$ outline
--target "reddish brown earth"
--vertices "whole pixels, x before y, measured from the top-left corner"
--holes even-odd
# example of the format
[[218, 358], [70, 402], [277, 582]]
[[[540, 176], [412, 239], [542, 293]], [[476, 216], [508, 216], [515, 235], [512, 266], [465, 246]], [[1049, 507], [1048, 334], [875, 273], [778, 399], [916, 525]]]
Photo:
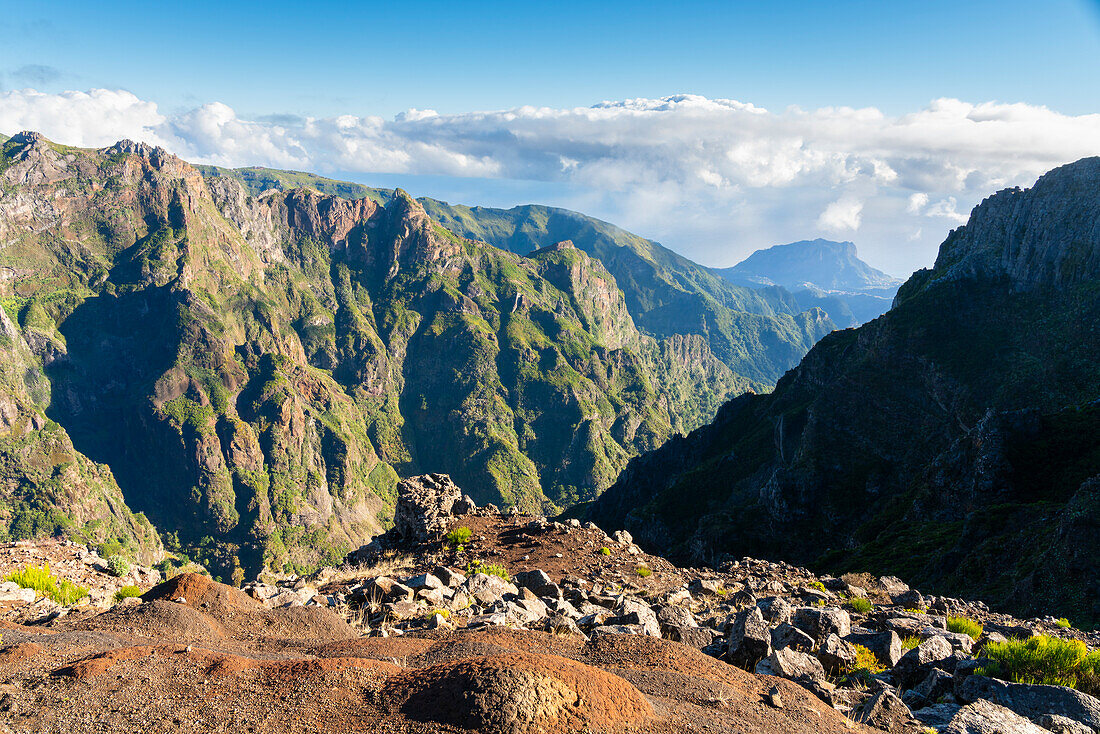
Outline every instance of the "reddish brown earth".
[[[152, 589], [140, 603], [79, 620], [57, 619], [44, 628], [5, 624], [0, 656], [0, 731], [81, 733], [134, 731], [193, 732], [502, 732], [732, 732], [774, 734], [863, 731], [802, 688], [788, 681], [753, 675], [672, 641], [638, 636], [608, 636], [589, 642], [580, 637], [501, 628], [472, 631], [425, 631], [406, 637], [365, 638], [334, 613], [320, 608], [266, 609], [242, 592], [195, 575], [184, 575]], [[764, 700], [771, 687], [778, 685], [784, 706], [775, 709]]]

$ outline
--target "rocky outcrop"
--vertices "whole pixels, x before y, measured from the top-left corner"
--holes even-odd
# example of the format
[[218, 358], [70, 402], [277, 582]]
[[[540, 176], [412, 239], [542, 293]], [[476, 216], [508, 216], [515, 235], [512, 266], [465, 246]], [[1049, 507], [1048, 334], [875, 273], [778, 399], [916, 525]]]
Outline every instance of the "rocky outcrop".
[[437, 538], [444, 530], [456, 504], [462, 503], [463, 508], [467, 506], [461, 491], [447, 475], [434, 474], [415, 477], [402, 481], [397, 488], [398, 495], [394, 518], [394, 530], [402, 542], [425, 543]]

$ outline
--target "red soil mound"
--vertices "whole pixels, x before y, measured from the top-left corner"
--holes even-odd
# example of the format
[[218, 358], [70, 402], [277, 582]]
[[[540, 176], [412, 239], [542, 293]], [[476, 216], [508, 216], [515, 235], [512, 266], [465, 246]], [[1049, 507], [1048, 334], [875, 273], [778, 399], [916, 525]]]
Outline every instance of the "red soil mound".
[[383, 687], [382, 697], [393, 708], [412, 720], [461, 726], [492, 734], [545, 734], [552, 731], [573, 731], [639, 724], [653, 716], [652, 707], [637, 689], [618, 676], [557, 656], [514, 653], [471, 658], [400, 673], [391, 677]]
[[313, 654], [323, 658], [342, 657], [354, 657], [385, 661], [401, 660], [404, 664], [411, 658], [417, 658], [437, 643], [429, 639], [406, 637], [394, 637], [384, 638], [376, 637], [374, 638], [359, 638], [351, 640], [342, 640], [322, 645], [312, 650]]
[[137, 606], [127, 607], [116, 607], [97, 616], [79, 623], [78, 628], [104, 631], [123, 632], [153, 639], [208, 642], [223, 639], [230, 636], [225, 627], [211, 616], [184, 604], [158, 599]]
[[14, 664], [34, 657], [41, 653], [43, 649], [41, 645], [33, 642], [24, 643], [12, 645], [0, 650], [0, 664], [5, 665]]
[[185, 604], [190, 607], [203, 610], [218, 617], [224, 616], [228, 613], [243, 610], [256, 610], [262, 608], [256, 601], [240, 590], [214, 581], [204, 576], [194, 573], [182, 573], [152, 588], [141, 597], [143, 601], [162, 600]]

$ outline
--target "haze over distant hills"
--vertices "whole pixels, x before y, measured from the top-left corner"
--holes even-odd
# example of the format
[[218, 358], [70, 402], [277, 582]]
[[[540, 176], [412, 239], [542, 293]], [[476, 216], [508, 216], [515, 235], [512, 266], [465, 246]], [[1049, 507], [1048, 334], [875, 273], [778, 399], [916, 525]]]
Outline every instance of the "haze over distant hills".
[[872, 267], [858, 257], [855, 245], [851, 241], [837, 242], [818, 238], [775, 246], [757, 251], [735, 266], [714, 271], [733, 284], [760, 289], [779, 286], [792, 292], [800, 308], [821, 307], [839, 327], [855, 326], [875, 318], [889, 309], [893, 298], [902, 281]]

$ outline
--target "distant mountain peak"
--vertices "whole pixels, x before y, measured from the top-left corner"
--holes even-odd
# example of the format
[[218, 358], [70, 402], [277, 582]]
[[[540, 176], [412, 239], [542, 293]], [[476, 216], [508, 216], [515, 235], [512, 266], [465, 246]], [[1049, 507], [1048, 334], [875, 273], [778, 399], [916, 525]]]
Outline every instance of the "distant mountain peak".
[[757, 251], [733, 267], [719, 270], [720, 274], [733, 282], [751, 286], [778, 285], [791, 289], [814, 287], [824, 291], [838, 291], [847, 292], [896, 287], [901, 284], [900, 280], [872, 267], [858, 257], [856, 246], [850, 241], [839, 242], [818, 238], [779, 245]]

